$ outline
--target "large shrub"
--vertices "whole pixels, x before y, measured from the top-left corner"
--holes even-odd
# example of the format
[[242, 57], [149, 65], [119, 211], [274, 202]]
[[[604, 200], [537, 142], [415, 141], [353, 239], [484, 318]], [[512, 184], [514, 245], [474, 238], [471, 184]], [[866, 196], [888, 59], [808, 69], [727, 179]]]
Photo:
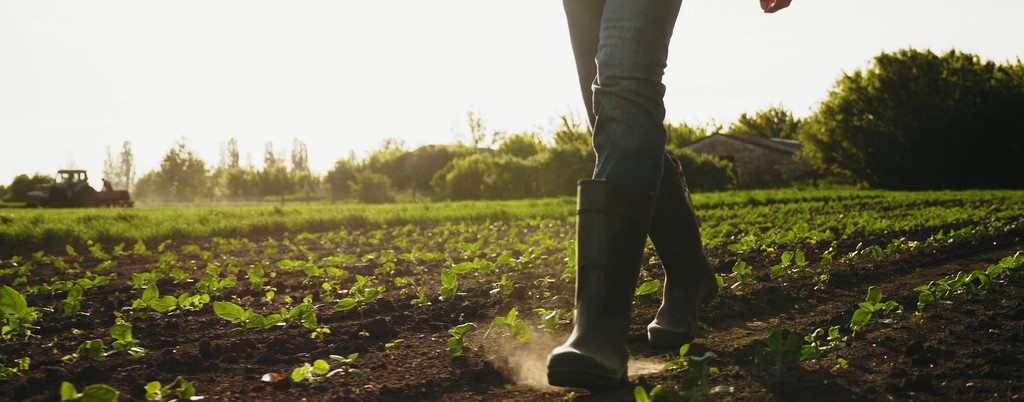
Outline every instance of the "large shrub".
[[368, 171], [363, 171], [356, 173], [354, 182], [350, 182], [351, 191], [356, 197], [358, 201], [365, 203], [382, 203], [393, 202], [395, 199], [390, 188], [390, 179], [386, 176]]
[[840, 78], [819, 109], [801, 128], [801, 139], [805, 142], [805, 158], [824, 169], [846, 174], [871, 186], [894, 189], [916, 189], [1024, 187], [1024, 172], [1017, 161], [1024, 152], [1024, 65], [1019, 61], [1002, 65], [980, 60], [978, 56], [952, 51], [940, 56], [928, 51], [902, 50], [892, 53], [883, 53], [864, 71], [856, 71]]
[[0, 186], [0, 195], [2, 195], [4, 201], [13, 202], [24, 202], [28, 200], [27, 194], [35, 189], [38, 185], [51, 184], [54, 180], [52, 176], [37, 174], [30, 176], [23, 174], [16, 176], [10, 185], [3, 192], [3, 186]]
[[493, 156], [484, 154], [479, 154], [453, 160], [443, 169], [437, 172], [433, 178], [432, 183], [438, 194], [447, 199], [458, 200], [480, 199], [484, 198], [485, 176], [494, 170]]
[[669, 150], [680, 162], [685, 179], [690, 190], [695, 191], [718, 191], [725, 190], [735, 187], [738, 178], [732, 163], [718, 158], [712, 155], [698, 154], [688, 149], [673, 148]]

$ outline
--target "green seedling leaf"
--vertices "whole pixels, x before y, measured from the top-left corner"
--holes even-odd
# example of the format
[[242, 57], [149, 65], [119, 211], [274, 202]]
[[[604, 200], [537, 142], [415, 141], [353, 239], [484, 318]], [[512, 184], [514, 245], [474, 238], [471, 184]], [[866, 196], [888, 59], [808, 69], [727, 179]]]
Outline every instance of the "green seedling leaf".
[[636, 288], [634, 296], [637, 297], [654, 293], [660, 289], [661, 285], [661, 280], [652, 280], [644, 283], [637, 288]]
[[465, 343], [465, 336], [477, 330], [477, 326], [472, 323], [464, 323], [448, 331], [452, 336], [447, 343], [447, 350], [454, 356], [461, 356], [468, 347]]
[[83, 297], [83, 288], [77, 285], [73, 285], [69, 290], [65, 299], [64, 312], [64, 316], [71, 316], [78, 313], [81, 308], [81, 301]]
[[336, 311], [343, 311], [351, 309], [357, 305], [357, 301], [352, 298], [346, 298], [339, 300], [334, 309]]
[[247, 320], [251, 317], [251, 313], [247, 313], [242, 307], [230, 302], [213, 302], [213, 308], [215, 313], [222, 318], [234, 323], [241, 323]]
[[458, 288], [457, 276], [455, 271], [451, 269], [442, 269], [441, 276], [441, 283], [440, 294], [443, 299], [448, 300], [453, 298], [457, 294]]

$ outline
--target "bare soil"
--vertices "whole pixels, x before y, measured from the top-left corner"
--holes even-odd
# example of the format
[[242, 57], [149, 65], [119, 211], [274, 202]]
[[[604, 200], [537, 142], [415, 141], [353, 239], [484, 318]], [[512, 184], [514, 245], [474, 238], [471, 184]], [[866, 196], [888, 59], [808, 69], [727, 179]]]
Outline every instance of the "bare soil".
[[[502, 401], [562, 400], [572, 391], [577, 401], [633, 401], [633, 387], [678, 386], [678, 375], [659, 371], [672, 352], [652, 349], [646, 343], [644, 329], [661, 302], [657, 296], [642, 297], [635, 310], [629, 345], [632, 353], [630, 384], [609, 391], [553, 388], [544, 384], [544, 360], [548, 352], [569, 334], [567, 324], [551, 335], [536, 328], [535, 307], [573, 309], [572, 285], [555, 279], [542, 287], [535, 281], [546, 276], [557, 278], [564, 266], [551, 258], [513, 276], [517, 286], [510, 295], [492, 294], [494, 278], [460, 279], [461, 295], [450, 301], [437, 300], [437, 274], [446, 263], [434, 262], [421, 267], [398, 266], [396, 273], [426, 284], [433, 304], [416, 308], [388, 282], [386, 294], [363, 311], [334, 312], [329, 304], [318, 307], [319, 320], [331, 332], [321, 341], [313, 340], [309, 328], [280, 328], [229, 335], [233, 326], [207, 307], [199, 312], [134, 319], [134, 337], [150, 352], [136, 359], [118, 353], [100, 361], [61, 362], [61, 357], [74, 352], [83, 341], [99, 338], [109, 343], [115, 312], [131, 304], [141, 293], [130, 286], [131, 273], [149, 270], [156, 257], [121, 257], [117, 268], [118, 281], [87, 292], [82, 314], [68, 318], [61, 316], [61, 296], [29, 296], [30, 305], [56, 307], [42, 316], [37, 336], [24, 341], [0, 341], [0, 363], [11, 367], [14, 358], [31, 357], [31, 369], [0, 385], [0, 400], [57, 401], [62, 380], [78, 386], [103, 383], [121, 391], [121, 400], [145, 400], [144, 385], [151, 381], [172, 382], [178, 375], [190, 380], [207, 400], [283, 401], [288, 400], [331, 401]], [[963, 301], [930, 305], [922, 316], [913, 315], [918, 295], [912, 288], [957, 272], [983, 269], [1024, 248], [1020, 232], [1001, 237], [922, 251], [875, 263], [837, 266], [825, 289], [815, 289], [811, 281], [770, 282], [765, 274], [757, 284], [724, 291], [703, 311], [701, 332], [690, 353], [714, 352], [720, 374], [711, 378], [711, 384], [735, 387], [726, 400], [1024, 400], [1024, 278], [1016, 277], [994, 291]], [[836, 354], [790, 367], [779, 376], [754, 361], [754, 352], [776, 326], [803, 335], [820, 327], [847, 326], [856, 304], [864, 299], [870, 286], [881, 286], [885, 300], [894, 299], [905, 307], [905, 314], [889, 325], [873, 324]], [[343, 355], [359, 353], [355, 364], [366, 376], [337, 375], [318, 383], [292, 382], [288, 377], [294, 367], [334, 354]], [[514, 306], [532, 325], [531, 339], [526, 344], [498, 334], [482, 335], [495, 317], [504, 315]], [[473, 349], [455, 358], [446, 349], [449, 328], [474, 321], [481, 329], [467, 338]], [[270, 280], [280, 293], [298, 298], [317, 291], [299, 271], [295, 276], [279, 276]], [[278, 309], [253, 298], [242, 273], [237, 287], [224, 293], [222, 301], [237, 295], [240, 304], [267, 313]], [[728, 274], [736, 255], [725, 250], [709, 250], [721, 274]], [[163, 295], [194, 291], [193, 286], [164, 279], [157, 283]], [[47, 281], [57, 270], [51, 266], [38, 266], [29, 283]], [[744, 260], [764, 272], [774, 258], [749, 254]], [[375, 265], [350, 266], [351, 273], [372, 274]], [[273, 383], [260, 380], [266, 373], [279, 373], [286, 378]], [[655, 258], [644, 266], [656, 278], [660, 273]], [[836, 368], [839, 357], [849, 362], [845, 369]], [[322, 258], [334, 250], [314, 250]]]

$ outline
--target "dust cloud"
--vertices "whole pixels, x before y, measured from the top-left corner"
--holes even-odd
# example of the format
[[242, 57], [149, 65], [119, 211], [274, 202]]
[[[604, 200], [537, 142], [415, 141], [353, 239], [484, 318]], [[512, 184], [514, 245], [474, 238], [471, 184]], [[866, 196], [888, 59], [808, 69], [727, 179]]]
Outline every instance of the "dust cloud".
[[[484, 340], [482, 349], [496, 369], [510, 382], [534, 388], [552, 390], [557, 388], [548, 385], [547, 378], [547, 358], [551, 351], [565, 341], [567, 335], [554, 335], [532, 327], [529, 342], [514, 341], [508, 338], [490, 337]], [[657, 358], [635, 357], [628, 362], [628, 374], [632, 376], [655, 373], [661, 370], [665, 362]]]

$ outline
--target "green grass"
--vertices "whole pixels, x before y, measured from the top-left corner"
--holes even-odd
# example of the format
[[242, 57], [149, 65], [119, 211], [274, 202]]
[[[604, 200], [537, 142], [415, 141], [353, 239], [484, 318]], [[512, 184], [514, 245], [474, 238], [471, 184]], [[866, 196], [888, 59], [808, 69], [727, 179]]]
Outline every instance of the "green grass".
[[[404, 203], [380, 205], [312, 203], [223, 205], [162, 207], [126, 209], [71, 209], [61, 210], [0, 208], [0, 256], [62, 249], [66, 245], [79, 246], [90, 240], [109, 245], [140, 240], [150, 243], [173, 239], [245, 236], [263, 236], [281, 232], [295, 233], [332, 231], [339, 228], [472, 221], [544, 218], [569, 218], [574, 216], [575, 200], [569, 197], [537, 200]], [[948, 230], [974, 226], [995, 230], [1024, 223], [1024, 191], [978, 191], [892, 192], [872, 190], [832, 189], [824, 190], [778, 189], [693, 194], [693, 199], [704, 226], [703, 233], [706, 245], [730, 244], [738, 249], [791, 246], [807, 240], [857, 233], [872, 235], [879, 233]]]
[[571, 216], [573, 212], [574, 199], [555, 199], [504, 201], [481, 201], [375, 205], [353, 204], [291, 204], [283, 207], [271, 204], [229, 206], [114, 209], [7, 209], [0, 211], [0, 254], [20, 253], [62, 248], [66, 245], [80, 245], [89, 240], [110, 244], [143, 240], [147, 242], [173, 239], [224, 236], [264, 235], [279, 232], [310, 232], [334, 230], [344, 226], [365, 226], [423, 224], [466, 220], [552, 218]]

